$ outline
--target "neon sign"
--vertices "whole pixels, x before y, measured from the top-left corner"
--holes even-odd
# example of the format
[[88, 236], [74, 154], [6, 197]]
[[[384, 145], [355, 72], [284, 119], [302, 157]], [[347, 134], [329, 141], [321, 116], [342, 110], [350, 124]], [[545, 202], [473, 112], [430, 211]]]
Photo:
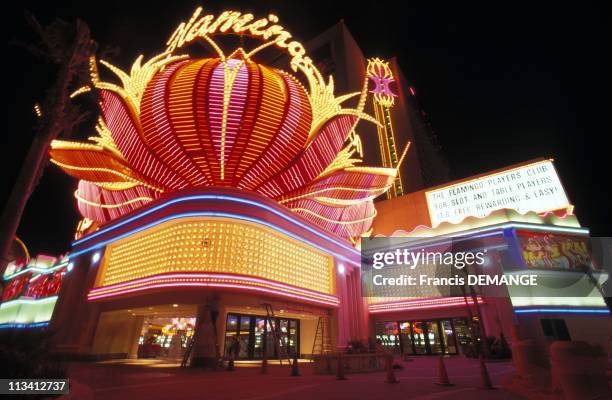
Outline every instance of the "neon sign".
[[[217, 16], [205, 14], [200, 6], [186, 22], [180, 23], [168, 41], [166, 51], [147, 60], [138, 56], [128, 72], [101, 59], [99, 63], [114, 73], [120, 82], [103, 81], [98, 72], [98, 61], [92, 58], [90, 64], [92, 87], [78, 88], [73, 96], [97, 87], [102, 111], [96, 127], [98, 134], [85, 142], [53, 141], [50, 150], [51, 161], [80, 181], [75, 195], [80, 213], [95, 226], [115, 219], [158, 199], [163, 195], [189, 188], [229, 187], [256, 192], [285, 206], [312, 223], [338, 236], [351, 241], [368, 231], [376, 214], [373, 199], [387, 191], [393, 184], [398, 173], [397, 168], [356, 166], [363, 160], [354, 128], [361, 119], [378, 124], [377, 120], [363, 112], [367, 97], [367, 80], [357, 92], [336, 96], [332, 76], [325, 79], [305, 53], [305, 47], [280, 25], [275, 15], [257, 19], [251, 14], [228, 10]], [[290, 68], [304, 74], [306, 85], [290, 73], [255, 61], [255, 54], [271, 45], [283, 50], [289, 55]], [[221, 34], [247, 35], [264, 43], [252, 49], [236, 48], [227, 53], [212, 37]], [[196, 40], [208, 44], [213, 53], [201, 58], [186, 54], [173, 54]], [[356, 108], [343, 107], [343, 103], [354, 97], [358, 98]]]
[[302, 44], [295, 40], [287, 41], [293, 36], [283, 26], [276, 24], [279, 20], [277, 16], [272, 14], [265, 18], [255, 19], [254, 15], [249, 13], [244, 14], [237, 11], [225, 11], [216, 17], [212, 14], [201, 16], [203, 8], [199, 6], [188, 21], [180, 23], [167, 42], [167, 52], [171, 53], [175, 50], [193, 42], [198, 39], [210, 40], [209, 36], [218, 32], [223, 33], [230, 31], [236, 34], [247, 34], [268, 41], [249, 53], [253, 53], [271, 45], [275, 45], [288, 51], [292, 58], [290, 64], [295, 72], [298, 68], [308, 75], [318, 74], [309, 57], [304, 57], [306, 50]]
[[394, 98], [398, 96], [390, 89], [390, 84], [395, 82], [392, 72], [387, 62], [385, 62], [378, 58], [369, 59], [366, 71], [369, 79], [375, 84], [375, 88], [369, 91], [374, 94], [374, 98], [376, 102], [387, 107], [391, 107], [394, 103]]
[[378, 58], [368, 60], [366, 71], [367, 77], [376, 85], [369, 93], [373, 93], [375, 117], [379, 123], [377, 127], [380, 150], [383, 166], [398, 170], [398, 173], [393, 185], [387, 193], [387, 197], [390, 198], [403, 195], [403, 189], [402, 180], [399, 167], [409, 147], [410, 141], [401, 155], [399, 154], [392, 122], [391, 108], [394, 104], [394, 98], [398, 96], [391, 90], [390, 85], [395, 79], [388, 63]]

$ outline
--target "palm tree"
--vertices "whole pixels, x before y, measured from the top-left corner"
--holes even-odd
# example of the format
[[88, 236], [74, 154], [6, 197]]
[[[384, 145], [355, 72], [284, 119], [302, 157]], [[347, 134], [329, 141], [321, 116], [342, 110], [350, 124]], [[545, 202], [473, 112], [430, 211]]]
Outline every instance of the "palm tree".
[[4, 270], [9, 261], [8, 254], [29, 197], [40, 179], [49, 159], [48, 149], [52, 140], [56, 138], [63, 132], [69, 132], [86, 118], [87, 114], [80, 111], [78, 106], [70, 102], [70, 92], [76, 88], [86, 85], [89, 81], [89, 60], [95, 53], [98, 45], [90, 38], [90, 31], [86, 23], [78, 19], [72, 24], [58, 19], [44, 27], [31, 15], [26, 13], [26, 20], [38, 37], [38, 43], [22, 45], [33, 54], [58, 68], [57, 78], [47, 90], [41, 103], [35, 105], [35, 111], [39, 117], [35, 127], [35, 135], [31, 145], [4, 209], [0, 221], [0, 272]]

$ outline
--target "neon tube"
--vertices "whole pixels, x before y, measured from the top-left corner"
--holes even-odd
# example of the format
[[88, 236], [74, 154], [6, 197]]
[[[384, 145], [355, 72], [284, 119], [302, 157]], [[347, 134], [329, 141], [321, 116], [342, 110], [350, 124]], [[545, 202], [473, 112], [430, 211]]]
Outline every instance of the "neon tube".
[[0, 324], [0, 329], [16, 329], [31, 328], [35, 328], [44, 327], [49, 325], [48, 321], [44, 322], [35, 323], [27, 324], [17, 324], [13, 323], [7, 324]]
[[[133, 281], [92, 289], [88, 295], [88, 300], [94, 300], [157, 288], [176, 287], [210, 287], [233, 288], [258, 291], [333, 306], [339, 306], [339, 301], [337, 297], [266, 280], [241, 276], [214, 274], [174, 274], [149, 277]], [[263, 287], [257, 285], [268, 285]]]
[[247, 281], [252, 283], [268, 285], [274, 286], [279, 288], [303, 293], [309, 295], [314, 295], [331, 300], [336, 300], [336, 297], [328, 294], [317, 292], [291, 285], [268, 280], [267, 279], [245, 276], [241, 275], [205, 273], [179, 273], [175, 274], [170, 274], [156, 275], [129, 281], [114, 284], [92, 289], [92, 291], [96, 291], [103, 290], [108, 291], [120, 289], [129, 286], [134, 286], [140, 284], [144, 284], [153, 281], [163, 279], [217, 279], [234, 280]]
[[[90, 293], [91, 296], [95, 296], [119, 292], [132, 289], [137, 290], [145, 288], [151, 285], [166, 281], [174, 283], [179, 282], [214, 283], [217, 281], [220, 283], [225, 282], [235, 283], [244, 281], [249, 282], [249, 280], [238, 277], [221, 278], [219, 277], [215, 278], [206, 276], [188, 277], [164, 276], [155, 279], [148, 279], [147, 282], [139, 282], [131, 284], [131, 282], [127, 282], [117, 287], [112, 288], [104, 287], [93, 289]], [[329, 296], [315, 292], [311, 292], [304, 290], [292, 290], [288, 288], [284, 288], [280, 285], [275, 285], [271, 282], [263, 282], [259, 285], [266, 284], [270, 287], [278, 288], [281, 292], [294, 293], [298, 295], [303, 295], [320, 299], [332, 302], [337, 302], [337, 298], [333, 296]], [[253, 285], [257, 285], [257, 282], [250, 281]]]
[[59, 264], [50, 268], [28, 267], [18, 272], [8, 276], [7, 276], [2, 279], [6, 281], [31, 271], [36, 272], [42, 274], [48, 274], [68, 265], [68, 261], [63, 263]]
[[606, 309], [577, 309], [557, 308], [559, 309], [551, 308], [539, 308], [535, 309], [514, 309], [515, 313], [519, 314], [526, 313], [575, 313], [596, 314], [610, 314], [610, 310]]
[[[505, 233], [501, 230], [498, 231], [478, 233], [478, 235], [465, 238], [461, 235], [456, 236], [445, 235], [420, 238], [416, 237], [397, 237], [397, 239], [409, 239], [404, 243], [400, 243], [392, 247], [395, 249], [407, 247], [409, 248], [418, 247], [427, 247], [451, 244], [464, 241], [497, 236], [501, 236]], [[508, 247], [507, 243], [502, 245], [493, 245], [481, 246], [481, 248], [494, 249], [504, 249]], [[388, 246], [384, 246], [380, 247], [376, 247], [368, 248], [368, 253], [387, 249]], [[373, 238], [385, 238], [382, 236], [377, 236]], [[458, 238], [460, 240], [454, 240]], [[420, 239], [418, 241], [414, 239]]]
[[[399, 311], [440, 308], [445, 308], [461, 306], [466, 306], [465, 298], [461, 297], [453, 298], [455, 297], [449, 297], [445, 298], [440, 298], [424, 299], [389, 303], [375, 304], [369, 306], [369, 313], [379, 313]], [[477, 297], [478, 304], [485, 304], [484, 300], [480, 297]], [[474, 301], [472, 299], [468, 299], [468, 305], [474, 305]]]
[[[502, 230], [508, 228], [514, 228], [538, 231], [565, 233], [580, 235], [589, 235], [589, 228], [564, 227], [560, 226], [536, 224], [531, 224], [520, 222], [505, 222], [503, 223], [459, 232], [447, 233], [439, 236], [444, 237], [457, 238], [490, 231], [495, 230]], [[394, 234], [402, 232], [412, 234], [420, 227], [430, 230], [433, 228], [423, 225], [419, 225], [411, 231], [407, 231], [397, 230], [390, 235], [392, 236], [378, 235], [375, 237], [393, 237]], [[397, 236], [401, 238], [411, 238], [411, 236]], [[429, 238], [434, 238], [437, 236], [430, 236]], [[416, 236], [416, 238], [421, 238], [421, 236]]]
[[319, 300], [312, 298], [305, 297], [254, 286], [238, 285], [231, 284], [213, 283], [204, 282], [200, 283], [180, 282], [175, 283], [165, 284], [158, 284], [150, 285], [146, 287], [130, 289], [118, 293], [114, 293], [99, 295], [88, 295], [88, 300], [95, 300], [141, 291], [158, 288], [179, 287], [205, 287], [228, 288], [237, 288], [257, 291], [274, 294], [286, 297], [312, 302], [318, 303], [330, 306], [339, 306], [339, 301], [338, 303]]

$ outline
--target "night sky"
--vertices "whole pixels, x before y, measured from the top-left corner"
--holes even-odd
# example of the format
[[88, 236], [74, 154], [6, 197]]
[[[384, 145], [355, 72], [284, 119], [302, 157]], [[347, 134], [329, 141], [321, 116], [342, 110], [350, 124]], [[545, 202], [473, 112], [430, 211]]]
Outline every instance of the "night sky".
[[[188, 19], [197, 5], [202, 4], [205, 10], [216, 14], [226, 9], [249, 11], [260, 17], [272, 12], [279, 16], [281, 24], [304, 43], [342, 18], [367, 56], [397, 57], [406, 77], [415, 88], [419, 102], [428, 115], [449, 162], [453, 180], [539, 157], [552, 157], [582, 225], [590, 228], [593, 236], [610, 236], [610, 194], [609, 95], [602, 90], [609, 70], [605, 71], [604, 55], [610, 51], [606, 25], [611, 26], [603, 9], [574, 2], [572, 8], [559, 8], [559, 1], [548, 8], [528, 3], [510, 2], [503, 8], [496, 1], [483, 5], [443, 5], [439, 2], [427, 6], [421, 2], [402, 2], [399, 9], [390, 2], [373, 1], [367, 6], [354, 2], [327, 1], [251, 1], [161, 2], [103, 1], [19, 3], [4, 9], [5, 39], [5, 122], [2, 149], [3, 168], [0, 201], [3, 207], [32, 139], [34, 122], [33, 104], [40, 99], [52, 78], [54, 70], [32, 57], [25, 49], [9, 44], [14, 40], [31, 41], [33, 37], [25, 22], [22, 11], [27, 8], [45, 24], [57, 17], [70, 21], [79, 16], [89, 24], [94, 39], [102, 45], [119, 46], [122, 52], [110, 62], [126, 69], [138, 54], [145, 53], [145, 58], [161, 52], [169, 35], [180, 21]], [[72, 193], [77, 182], [50, 164], [29, 202], [18, 233], [34, 254], [41, 252], [53, 254], [68, 251], [78, 216]], [[93, 133], [93, 127], [82, 126], [83, 137]]]

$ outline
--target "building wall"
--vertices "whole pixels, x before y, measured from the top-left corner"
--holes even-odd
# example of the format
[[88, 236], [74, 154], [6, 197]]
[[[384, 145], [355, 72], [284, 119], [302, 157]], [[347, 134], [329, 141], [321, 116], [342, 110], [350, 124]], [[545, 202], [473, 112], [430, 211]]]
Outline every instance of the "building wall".
[[102, 313], [99, 320], [93, 342], [91, 353], [94, 355], [112, 355], [122, 357], [137, 358], [138, 340], [143, 325], [144, 317], [140, 316], [133, 316], [128, 313], [123, 314], [111, 313]]
[[411, 231], [415, 228], [421, 226], [429, 227], [431, 224], [424, 191], [419, 191], [413, 193], [387, 200], [382, 200], [376, 203], [378, 213], [372, 225], [373, 231], [373, 235], [381, 235], [390, 236], [399, 230]]
[[300, 319], [300, 351], [301, 355], [308, 355], [312, 354], [313, 346], [316, 334], [317, 324], [318, 319]]
[[522, 338], [532, 338], [548, 352], [548, 346], [552, 343], [552, 339], [545, 337], [541, 323], [541, 319], [564, 319], [572, 341], [584, 341], [594, 345], [600, 345], [609, 355], [612, 350], [612, 326], [609, 315], [555, 313], [535, 313], [531, 314], [519, 314], [517, 318], [520, 324], [520, 329], [519, 333]]
[[[577, 270], [556, 270], [552, 267], [529, 268], [524, 261], [516, 231], [560, 236], [567, 235], [577, 235], [588, 239], [588, 230], [580, 228], [575, 216], [559, 218], [553, 215], [539, 216], [533, 213], [522, 215], [510, 210], [495, 211], [486, 218], [469, 218], [457, 224], [445, 223], [434, 229], [425, 228], [409, 233], [417, 227], [415, 220], [428, 218], [425, 200], [422, 191], [397, 198], [380, 202], [378, 208], [379, 214], [374, 224], [374, 233], [388, 236], [403, 231], [407, 237], [434, 237], [449, 234], [465, 234], [472, 229], [487, 228], [493, 233], [497, 228], [504, 235], [497, 235], [496, 245], [507, 244], [507, 250], [498, 252], [498, 266], [487, 265], [487, 272], [499, 274], [528, 271], [539, 276], [539, 282], [548, 282], [538, 287], [507, 287], [493, 292], [489, 290], [483, 292], [485, 304], [480, 307], [486, 334], [499, 338], [502, 332], [510, 345], [516, 339], [515, 332], [519, 334], [518, 338], [533, 338], [546, 350], [553, 339], [544, 337], [541, 320], [556, 318], [565, 320], [571, 340], [579, 340], [601, 345], [609, 352], [612, 326], [609, 322], [609, 314], [581, 314], [580, 308], [597, 308], [604, 311], [604, 303], [599, 294], [586, 279], [575, 284]], [[417, 309], [410, 311], [372, 314], [373, 322], [435, 319], [466, 315], [466, 308], [458, 309], [444, 308], [435, 310]], [[569, 297], [565, 288], [571, 283], [574, 290], [581, 295], [580, 302], [573, 303], [576, 299]], [[518, 313], [520, 309], [529, 311], [540, 308], [551, 309], [556, 308], [572, 311]], [[533, 300], [533, 304], [518, 302], [523, 297]], [[586, 302], [583, 293], [591, 293], [590, 302]], [[558, 231], [556, 226], [564, 226], [563, 231]]]
[[425, 113], [421, 108], [415, 95], [411, 93], [411, 85], [401, 69], [397, 57], [389, 59], [389, 65], [397, 82], [395, 86], [397, 96], [395, 105], [392, 112], [393, 121], [395, 130], [399, 136], [399, 150], [403, 149], [406, 141], [410, 141], [412, 144], [407, 157], [401, 170], [404, 186], [408, 190], [404, 192], [409, 193], [441, 184], [450, 180], [450, 170], [442, 148], [437, 139]]

